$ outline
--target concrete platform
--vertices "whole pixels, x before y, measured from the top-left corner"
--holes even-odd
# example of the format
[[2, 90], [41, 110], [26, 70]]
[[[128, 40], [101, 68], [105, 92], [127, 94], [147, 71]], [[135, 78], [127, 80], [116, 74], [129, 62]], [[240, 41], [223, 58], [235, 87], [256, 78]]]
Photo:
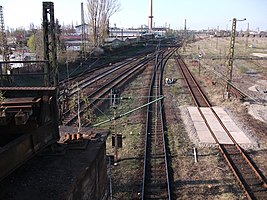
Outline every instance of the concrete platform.
[[[227, 134], [219, 122], [210, 108], [206, 108], [204, 107], [200, 108], [205, 118], [205, 120], [203, 118], [200, 113], [197, 107], [188, 107], [188, 109], [190, 116], [192, 120], [198, 136], [200, 141], [200, 143], [216, 143], [208, 127], [205, 122], [205, 121], [206, 120], [209, 125], [210, 128], [216, 137], [218, 141], [222, 144], [233, 144], [233, 142]], [[238, 144], [250, 144], [252, 143], [249, 139], [238, 127], [223, 109], [219, 107], [214, 107], [214, 110], [219, 117], [222, 121], [227, 129]]]
[[192, 120], [195, 128], [197, 132], [200, 142], [201, 143], [216, 143], [209, 130], [205, 123], [204, 119], [201, 116], [197, 108], [198, 107], [188, 107], [188, 110], [190, 114]]
[[228, 115], [224, 110], [223, 108], [219, 107], [213, 107], [213, 108], [216, 113], [220, 118], [223, 123], [227, 129], [231, 134], [232, 136], [238, 144], [252, 144], [252, 142], [250, 140], [241, 130], [235, 123]]

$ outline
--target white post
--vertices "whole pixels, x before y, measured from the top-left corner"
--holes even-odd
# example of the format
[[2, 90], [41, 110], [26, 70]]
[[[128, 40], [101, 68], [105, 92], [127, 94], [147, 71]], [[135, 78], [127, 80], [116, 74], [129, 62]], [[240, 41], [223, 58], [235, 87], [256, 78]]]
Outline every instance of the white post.
[[194, 159], [196, 164], [198, 162], [197, 153], [197, 149], [198, 148], [194, 147]]

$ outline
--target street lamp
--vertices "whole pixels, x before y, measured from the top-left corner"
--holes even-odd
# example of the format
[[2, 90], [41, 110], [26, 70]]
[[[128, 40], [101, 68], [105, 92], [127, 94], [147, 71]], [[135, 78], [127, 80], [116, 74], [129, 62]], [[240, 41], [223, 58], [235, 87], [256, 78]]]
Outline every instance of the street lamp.
[[236, 33], [236, 22], [239, 21], [245, 21], [246, 19], [246, 18], [239, 20], [238, 20], [235, 18], [233, 18], [232, 23], [232, 28], [230, 44], [229, 52], [228, 56], [227, 71], [227, 76], [226, 74], [227, 80], [228, 78], [226, 85], [227, 83], [227, 95], [229, 99], [230, 95], [230, 90], [229, 92], [231, 81], [232, 83], [232, 76], [233, 66], [234, 50], [235, 41]]

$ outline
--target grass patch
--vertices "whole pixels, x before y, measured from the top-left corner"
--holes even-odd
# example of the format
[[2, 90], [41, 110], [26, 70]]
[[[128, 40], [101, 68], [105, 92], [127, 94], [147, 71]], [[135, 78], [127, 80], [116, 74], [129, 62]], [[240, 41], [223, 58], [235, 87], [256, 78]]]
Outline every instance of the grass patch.
[[238, 68], [240, 73], [242, 74], [247, 73], [249, 69], [245, 66], [239, 66]]

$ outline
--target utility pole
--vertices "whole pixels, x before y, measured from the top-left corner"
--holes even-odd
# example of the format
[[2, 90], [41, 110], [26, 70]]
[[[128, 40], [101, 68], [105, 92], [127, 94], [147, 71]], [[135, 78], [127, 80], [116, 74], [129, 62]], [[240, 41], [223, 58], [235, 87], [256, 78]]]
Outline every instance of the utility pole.
[[[7, 45], [7, 41], [5, 29], [4, 20], [3, 12], [3, 8], [4, 7], [0, 6], [0, 24], [2, 40], [2, 53], [3, 61], [8, 61], [8, 57], [7, 52], [8, 50]], [[7, 73], [7, 64], [3, 64], [3, 68], [2, 66], [0, 66], [1, 74], [2, 74], [6, 75]]]
[[248, 44], [249, 32], [250, 32], [249, 29], [249, 24], [248, 22], [247, 31], [246, 40], [245, 47], [248, 48]]
[[187, 24], [186, 20], [185, 18], [184, 27], [184, 31], [186, 35], [187, 30], [187, 26], [186, 22]]
[[113, 163], [117, 163], [118, 159], [118, 139], [117, 124], [116, 120], [117, 116], [117, 112], [116, 111], [119, 105], [120, 101], [120, 91], [117, 89], [112, 89], [111, 92], [111, 102], [110, 100], [111, 106], [114, 110], [114, 133], [115, 153], [114, 151], [115, 157], [115, 162]]
[[187, 38], [187, 27], [186, 23], [187, 23], [185, 18], [184, 27], [184, 35], [183, 48], [183, 52], [187, 51], [186, 50], [186, 44], [187, 40], [186, 42]]
[[82, 39], [81, 37], [82, 43], [81, 49], [82, 55], [82, 60], [85, 60], [86, 58], [86, 50], [85, 35], [85, 25], [84, 14], [84, 10], [83, 3], [81, 3], [81, 18], [82, 34]]
[[114, 132], [115, 146], [115, 162], [113, 163], [117, 163], [118, 161], [118, 143], [117, 130], [116, 115], [117, 115], [116, 110], [116, 108], [114, 108]]
[[216, 38], [216, 49], [218, 49], [218, 38], [220, 34], [220, 30], [218, 25], [217, 27], [217, 30], [218, 34]]
[[245, 18], [242, 20], [238, 20], [235, 18], [233, 18], [232, 23], [232, 28], [230, 44], [229, 52], [228, 57], [227, 69], [226, 73], [227, 81], [226, 85], [227, 93], [227, 98], [231, 97], [230, 96], [230, 85], [232, 81], [233, 66], [234, 50], [235, 45], [236, 31], [236, 22], [239, 21], [243, 21], [247, 19]]
[[203, 54], [199, 53], [198, 58], [198, 65], [199, 71], [199, 75], [200, 77], [200, 72], [201, 70], [200, 69], [201, 65], [200, 60], [201, 62], [202, 55]]
[[152, 25], [153, 27], [153, 0], [150, 0], [150, 11], [149, 22], [150, 20], [149, 27], [151, 33], [153, 29]]

